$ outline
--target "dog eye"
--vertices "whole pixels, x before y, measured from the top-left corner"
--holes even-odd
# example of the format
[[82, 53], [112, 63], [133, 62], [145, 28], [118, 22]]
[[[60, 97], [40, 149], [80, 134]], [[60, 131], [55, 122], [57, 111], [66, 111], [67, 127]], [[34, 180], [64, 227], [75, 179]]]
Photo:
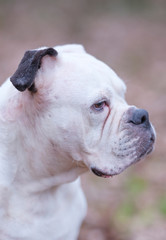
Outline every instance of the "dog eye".
[[105, 101], [101, 101], [92, 105], [93, 110], [98, 111], [102, 111], [107, 104], [107, 102]]

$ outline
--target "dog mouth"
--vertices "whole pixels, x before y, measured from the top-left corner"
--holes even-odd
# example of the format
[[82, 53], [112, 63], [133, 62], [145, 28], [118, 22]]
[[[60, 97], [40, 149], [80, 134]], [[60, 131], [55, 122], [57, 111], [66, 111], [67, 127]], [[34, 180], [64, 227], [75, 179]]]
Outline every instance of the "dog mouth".
[[91, 170], [95, 175], [100, 177], [107, 178], [113, 177], [113, 174], [108, 174], [101, 171], [97, 169], [92, 167]]

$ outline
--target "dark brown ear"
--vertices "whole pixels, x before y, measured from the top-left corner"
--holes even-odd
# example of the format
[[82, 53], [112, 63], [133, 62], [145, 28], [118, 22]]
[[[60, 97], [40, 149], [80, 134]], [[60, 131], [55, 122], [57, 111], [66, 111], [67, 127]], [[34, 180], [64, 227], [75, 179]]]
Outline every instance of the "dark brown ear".
[[38, 90], [35, 88], [35, 84], [34, 82], [37, 72], [41, 65], [41, 61], [43, 57], [47, 55], [52, 56], [57, 56], [57, 54], [58, 54], [56, 50], [52, 48], [46, 48], [48, 49], [38, 50], [26, 51], [16, 71], [10, 79], [13, 85], [20, 91], [24, 91], [27, 89], [32, 92], [36, 92]]

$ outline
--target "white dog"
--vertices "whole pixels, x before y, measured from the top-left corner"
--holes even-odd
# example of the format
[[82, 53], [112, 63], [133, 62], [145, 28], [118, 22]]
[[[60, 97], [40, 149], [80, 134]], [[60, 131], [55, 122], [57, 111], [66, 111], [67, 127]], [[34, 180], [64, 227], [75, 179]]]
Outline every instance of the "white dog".
[[74, 240], [78, 238], [79, 229], [86, 212], [86, 202], [80, 186], [79, 175], [89, 169], [98, 176], [107, 177], [119, 174], [128, 166], [138, 161], [152, 151], [155, 139], [155, 134], [149, 120], [147, 111], [128, 105], [124, 98], [126, 87], [122, 80], [106, 65], [85, 52], [82, 46], [76, 45], [66, 45], [53, 48], [46, 47], [26, 52], [14, 75], [3, 84], [0, 89], [0, 222], [0, 240]]

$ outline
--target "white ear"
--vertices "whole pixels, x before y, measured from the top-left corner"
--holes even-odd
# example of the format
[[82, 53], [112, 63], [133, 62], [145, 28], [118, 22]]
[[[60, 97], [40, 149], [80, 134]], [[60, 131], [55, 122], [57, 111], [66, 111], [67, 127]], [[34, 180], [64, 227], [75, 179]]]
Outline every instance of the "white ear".
[[75, 52], [78, 53], [84, 53], [86, 52], [83, 46], [79, 44], [66, 44], [68, 45], [57, 46], [53, 47], [59, 52], [66, 52], [71, 53], [69, 52], [73, 53]]
[[7, 187], [12, 184], [13, 181], [15, 177], [17, 169], [17, 165], [14, 161], [12, 157], [11, 159], [8, 155], [8, 159], [5, 153], [6, 151], [7, 153], [6, 149], [3, 149], [3, 146], [0, 150], [0, 186]]

